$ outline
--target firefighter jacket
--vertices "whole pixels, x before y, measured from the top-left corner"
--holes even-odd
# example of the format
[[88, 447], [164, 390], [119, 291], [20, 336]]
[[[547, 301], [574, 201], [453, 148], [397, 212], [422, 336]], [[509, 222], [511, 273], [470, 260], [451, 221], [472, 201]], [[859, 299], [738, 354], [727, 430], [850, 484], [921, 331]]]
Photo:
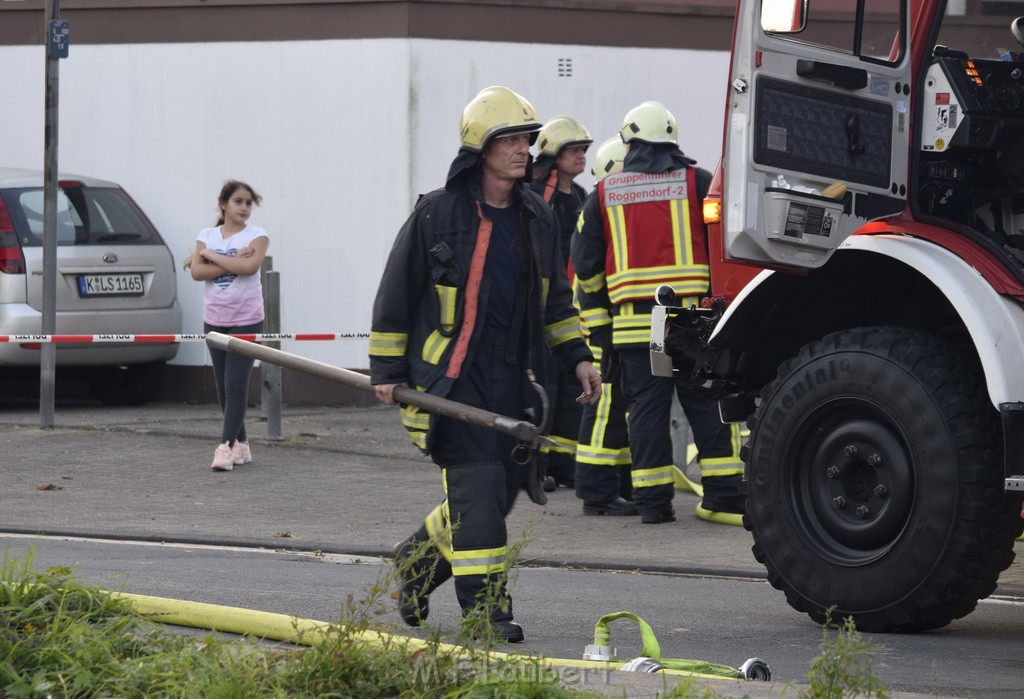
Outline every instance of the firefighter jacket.
[[[624, 171], [601, 180], [585, 202], [571, 249], [572, 262], [582, 293], [576, 294], [583, 320], [592, 345], [604, 348], [649, 348], [651, 315], [656, 289], [663, 284], [670, 285], [684, 304], [696, 303], [708, 292], [710, 278], [707, 245], [707, 234], [702, 215], [702, 200], [710, 180], [710, 173], [698, 168], [675, 147], [668, 158], [654, 146], [643, 144], [655, 157], [626, 159]], [[670, 164], [672, 169], [653, 169]]]
[[[535, 192], [541, 196], [551, 207], [555, 215], [556, 228], [559, 234], [561, 255], [564, 263], [568, 266], [570, 259], [571, 238], [576, 228], [578, 216], [586, 197], [586, 191], [576, 182], [571, 182], [571, 191], [567, 194], [558, 192], [558, 168], [551, 167], [546, 176], [541, 179], [536, 179], [528, 186]], [[535, 175], [540, 172], [535, 164]]]
[[[448, 186], [423, 196], [400, 231], [391, 252], [374, 302], [369, 354], [371, 384], [402, 383], [441, 397], [447, 396], [463, 367], [471, 362], [482, 335], [491, 281], [485, 269], [473, 286], [473, 257], [483, 229], [489, 231], [490, 222], [482, 216], [482, 196], [476, 175], [466, 172], [450, 180]], [[547, 204], [523, 185], [517, 184], [513, 193], [523, 212], [521, 223], [527, 245], [530, 275], [525, 289], [524, 340], [529, 344], [525, 356], [539, 377], [545, 343], [570, 373], [580, 361], [592, 361], [592, 355], [584, 342], [560, 253], [552, 214]], [[402, 406], [403, 421], [414, 444], [428, 454], [434, 416], [412, 406]]]

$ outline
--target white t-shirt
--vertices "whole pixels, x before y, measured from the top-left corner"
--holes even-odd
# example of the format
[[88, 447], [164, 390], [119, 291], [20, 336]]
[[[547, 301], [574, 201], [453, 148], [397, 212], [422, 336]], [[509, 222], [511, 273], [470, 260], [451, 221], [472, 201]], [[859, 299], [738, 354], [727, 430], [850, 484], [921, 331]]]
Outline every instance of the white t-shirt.
[[[254, 324], [264, 319], [264, 308], [260, 273], [247, 276], [225, 274], [205, 283], [204, 322], [221, 327], [230, 327]], [[260, 237], [270, 238], [263, 229], [247, 225], [243, 230], [224, 239], [220, 227], [205, 228], [198, 236], [196, 240], [216, 252], [229, 256], [235, 256], [239, 250], [250, 246], [253, 241]]]

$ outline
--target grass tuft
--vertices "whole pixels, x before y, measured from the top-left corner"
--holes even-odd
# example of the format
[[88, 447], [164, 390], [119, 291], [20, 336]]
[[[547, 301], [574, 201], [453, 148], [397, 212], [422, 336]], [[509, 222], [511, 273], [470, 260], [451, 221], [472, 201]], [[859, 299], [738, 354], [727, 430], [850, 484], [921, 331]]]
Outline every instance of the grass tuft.
[[843, 699], [847, 697], [858, 697], [888, 699], [888, 690], [884, 683], [874, 675], [873, 659], [881, 652], [881, 648], [864, 639], [859, 632], [852, 617], [847, 617], [841, 625], [832, 624], [830, 609], [823, 627], [822, 652], [811, 662], [807, 676], [810, 681], [810, 687], [800, 695], [809, 699]]

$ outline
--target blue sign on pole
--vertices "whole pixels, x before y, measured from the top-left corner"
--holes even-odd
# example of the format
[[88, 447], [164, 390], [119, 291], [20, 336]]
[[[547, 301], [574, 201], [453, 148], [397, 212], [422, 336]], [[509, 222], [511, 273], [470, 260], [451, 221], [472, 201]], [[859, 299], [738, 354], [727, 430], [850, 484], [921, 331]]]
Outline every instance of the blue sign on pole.
[[55, 59], [67, 58], [69, 54], [69, 24], [67, 20], [51, 20], [49, 24], [47, 54], [49, 58], [57, 58]]

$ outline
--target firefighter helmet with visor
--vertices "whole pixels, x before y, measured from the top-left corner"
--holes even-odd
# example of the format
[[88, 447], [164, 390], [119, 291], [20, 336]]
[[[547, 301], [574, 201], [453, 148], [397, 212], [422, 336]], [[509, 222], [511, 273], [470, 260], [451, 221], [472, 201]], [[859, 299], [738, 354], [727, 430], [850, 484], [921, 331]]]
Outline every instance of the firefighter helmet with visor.
[[592, 137], [583, 125], [575, 118], [563, 115], [554, 117], [546, 123], [540, 131], [538, 139], [539, 154], [557, 157], [563, 148], [575, 146], [582, 146], [587, 147], [593, 143]]
[[625, 116], [620, 132], [621, 140], [627, 144], [634, 140], [654, 144], [673, 144], [678, 145], [678, 131], [675, 117], [661, 103], [654, 101], [646, 101], [630, 110]]
[[479, 153], [484, 150], [489, 140], [495, 137], [519, 133], [527, 133], [531, 135], [530, 144], [533, 144], [542, 125], [531, 103], [525, 98], [510, 89], [499, 86], [484, 88], [465, 108], [460, 121], [460, 148]]
[[596, 151], [592, 173], [599, 181], [605, 177], [622, 171], [625, 157], [629, 147], [623, 142], [620, 136], [617, 135], [603, 142]]

